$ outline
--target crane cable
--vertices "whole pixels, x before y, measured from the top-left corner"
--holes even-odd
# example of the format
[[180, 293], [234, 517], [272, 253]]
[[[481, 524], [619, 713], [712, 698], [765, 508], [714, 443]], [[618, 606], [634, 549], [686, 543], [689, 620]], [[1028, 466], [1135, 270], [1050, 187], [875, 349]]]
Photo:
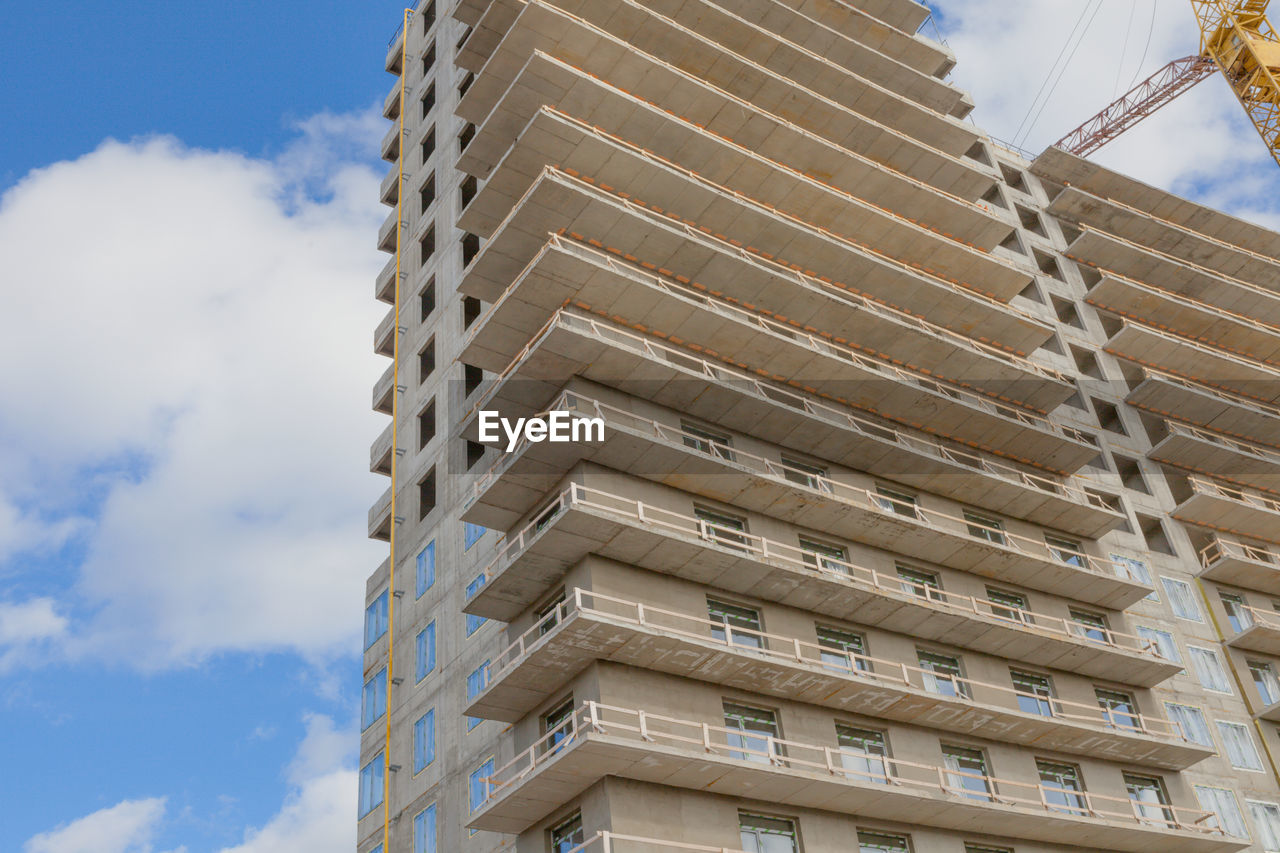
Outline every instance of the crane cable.
[[1054, 82], [1031, 123], [1027, 128], [1019, 144], [1025, 143], [1036, 125], [1073, 60], [1079, 48], [1085, 39], [1102, 6], [1102, 0], [1098, 0], [1092, 15], [1058, 74]]
[[1054, 62], [1051, 66], [1035, 97], [1029, 106], [1026, 113], [1012, 136], [1015, 141], [1018, 137], [1048, 84], [1071, 42], [1088, 12], [1089, 5], [1085, 4], [1077, 21]]
[[1113, 90], [1113, 99], [1119, 95], [1119, 87], [1125, 60], [1127, 56], [1128, 47], [1135, 17], [1137, 0], [1131, 0], [1130, 12], [1127, 23], [1124, 37], [1122, 41], [1122, 49], [1117, 69]]
[[1151, 0], [1151, 14], [1148, 33], [1142, 56], [1139, 62], [1128, 88], [1131, 90], [1137, 83], [1148, 55], [1152, 40], [1156, 15], [1157, 4], [1156, 0]]

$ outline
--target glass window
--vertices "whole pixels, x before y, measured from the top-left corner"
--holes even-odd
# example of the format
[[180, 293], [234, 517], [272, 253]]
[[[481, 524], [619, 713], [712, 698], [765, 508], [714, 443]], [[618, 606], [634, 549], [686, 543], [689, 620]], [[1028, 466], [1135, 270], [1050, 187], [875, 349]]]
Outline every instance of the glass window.
[[1073, 765], [1037, 760], [1037, 767], [1044, 799], [1050, 810], [1079, 814], [1087, 814], [1088, 807], [1083, 794], [1083, 786], [1079, 768]]
[[575, 733], [574, 706], [572, 696], [542, 717], [541, 725], [543, 738], [542, 743], [542, 754], [547, 754], [558, 751], [564, 743], [571, 739]]
[[1104, 615], [1072, 608], [1068, 611], [1074, 626], [1074, 633], [1083, 638], [1097, 643], [1112, 644], [1112, 639]]
[[362, 731], [368, 728], [386, 712], [387, 686], [387, 670], [385, 667], [365, 682], [362, 693], [362, 702], [361, 725]]
[[1250, 660], [1248, 664], [1255, 686], [1264, 705], [1270, 705], [1280, 702], [1280, 682], [1273, 667], [1270, 663]]
[[1081, 568], [1086, 567], [1087, 561], [1080, 542], [1046, 534], [1044, 538], [1050, 554], [1052, 558], [1065, 564]]
[[[1148, 568], [1144, 562], [1138, 559], [1119, 554], [1111, 553], [1110, 558], [1113, 562], [1116, 575], [1147, 586], [1154, 586], [1153, 580]], [[1159, 601], [1159, 596], [1154, 590], [1146, 596], [1146, 600]]]
[[959, 659], [955, 657], [917, 649], [918, 661], [921, 669], [924, 688], [931, 693], [946, 696], [969, 698], [969, 688], [963, 677]]
[[845, 548], [801, 537], [799, 541], [803, 554], [804, 561], [808, 564], [824, 570], [845, 575], [849, 574], [848, 555]]
[[1256, 830], [1256, 840], [1267, 853], [1280, 853], [1280, 806], [1274, 803], [1253, 801], [1246, 801]]
[[[468, 702], [474, 699], [484, 690], [487, 685], [489, 665], [490, 661], [486, 660], [480, 666], [467, 676], [466, 688]], [[469, 732], [482, 722], [481, 718], [467, 717], [467, 728]]]
[[478, 542], [487, 531], [486, 527], [468, 522], [464, 522], [464, 551], [468, 550]]
[[535, 611], [535, 623], [538, 627], [539, 636], [543, 636], [555, 628], [564, 613], [562, 606], [567, 600], [567, 595], [564, 591], [560, 591], [557, 596]]
[[1232, 693], [1228, 682], [1227, 675], [1215, 651], [1205, 648], [1188, 646], [1188, 651], [1193, 667], [1202, 686], [1206, 689], [1224, 693]]
[[741, 550], [746, 543], [746, 537], [741, 534], [746, 532], [746, 523], [744, 519], [712, 511], [699, 507], [694, 507], [694, 516], [702, 523], [703, 535], [721, 544]]
[[734, 645], [757, 649], [763, 647], [762, 626], [759, 612], [753, 609], [708, 599], [708, 613], [712, 623], [711, 632], [714, 639], [723, 642], [729, 642]]
[[857, 834], [859, 848], [859, 853], [910, 853], [911, 849], [909, 836], [889, 834], [859, 830]]
[[[484, 624], [488, 619], [467, 613], [465, 619], [465, 632], [466, 636], [470, 636]], [[478, 592], [486, 583], [486, 577], [483, 573], [474, 579], [467, 585], [465, 597], [468, 601], [475, 596]]]
[[416, 681], [421, 681], [435, 669], [436, 661], [435, 622], [433, 621], [416, 635]]
[[1233, 792], [1226, 789], [1196, 785], [1195, 789], [1201, 808], [1216, 815], [1216, 820], [1212, 819], [1207, 824], [1219, 826], [1225, 834], [1234, 837], [1245, 838], [1249, 837], [1239, 805]]
[[420, 597], [435, 583], [435, 541], [431, 540], [418, 554], [416, 564], [416, 597]]
[[1233, 767], [1240, 769], [1259, 771], [1263, 770], [1260, 756], [1245, 725], [1226, 721], [1217, 721], [1217, 725], [1224, 748], [1225, 753]]
[[988, 772], [984, 753], [979, 749], [943, 744], [942, 749], [944, 764], [948, 771], [946, 784], [952, 793], [960, 793], [971, 799], [987, 800], [991, 798]]
[[914, 495], [878, 485], [872, 497], [875, 503], [883, 510], [896, 514], [919, 519], [919, 511], [916, 498]]
[[971, 844], [965, 844], [965, 853], [1015, 853], [1011, 848], [997, 848], [988, 846]]
[[1095, 688], [1095, 694], [1103, 714], [1104, 720], [1109, 727], [1138, 731], [1142, 727], [1135, 700], [1132, 695], [1118, 691], [1099, 688]]
[[918, 597], [941, 601], [944, 597], [941, 591], [941, 584], [938, 575], [897, 563], [896, 568], [898, 577], [902, 580], [901, 589]]
[[1219, 595], [1225, 609], [1233, 632], [1239, 633], [1253, 626], [1254, 622], [1252, 613], [1241, 596], [1234, 594], [1220, 592]]
[[585, 839], [581, 814], [577, 813], [572, 817], [556, 826], [550, 831], [552, 853], [568, 853], [583, 844]]
[[966, 510], [963, 513], [969, 535], [978, 538], [1000, 545], [1006, 545], [1006, 538], [1002, 522], [996, 519]]
[[385, 777], [384, 754], [380, 752], [368, 763], [362, 767], [359, 776], [359, 816], [362, 817], [383, 803]]
[[1145, 823], [1170, 825], [1174, 816], [1169, 806], [1169, 800], [1162, 781], [1157, 778], [1124, 773], [1123, 778], [1127, 792], [1139, 820]]
[[1177, 645], [1171, 633], [1156, 629], [1143, 626], [1138, 626], [1136, 630], [1138, 636], [1155, 649], [1156, 653], [1173, 663], [1181, 663], [1182, 661]]
[[414, 853], [437, 853], [437, 805], [432, 804], [415, 816], [413, 823], [413, 847]]
[[799, 853], [798, 838], [796, 822], [790, 819], [763, 816], [745, 813], [739, 813], [741, 849], [747, 853]]
[[789, 481], [800, 484], [812, 489], [830, 492], [832, 487], [827, 478], [827, 472], [825, 468], [784, 456], [780, 460], [785, 467], [783, 476]]
[[684, 434], [683, 439], [684, 445], [703, 453], [732, 461], [734, 457], [731, 450], [731, 438], [727, 435], [702, 428], [683, 421], [680, 428]]
[[844, 630], [820, 625], [816, 628], [822, 663], [830, 668], [846, 671], [869, 671], [869, 663], [866, 657], [865, 639], [862, 635]]
[[775, 741], [780, 735], [777, 717], [773, 711], [724, 702], [724, 725], [730, 731], [727, 736], [728, 745], [736, 750], [729, 755], [737, 759], [770, 764], [773, 757], [778, 754], [778, 747]]
[[1013, 686], [1017, 694], [1016, 698], [1019, 709], [1026, 713], [1049, 717], [1054, 716], [1055, 711], [1053, 686], [1050, 678], [1044, 675], [1011, 670], [1010, 673]]
[[1028, 622], [1028, 614], [1029, 606], [1026, 598], [1019, 594], [988, 587], [986, 591], [988, 601], [992, 603], [991, 612], [999, 618], [1020, 623]]
[[388, 631], [388, 591], [384, 590], [367, 608], [365, 614], [364, 631], [365, 649], [371, 647], [373, 643]]
[[888, 756], [886, 733], [837, 724], [836, 729], [842, 756], [842, 765], [849, 777], [857, 781], [881, 784], [887, 784], [890, 773], [886, 760]]
[[1189, 584], [1183, 581], [1166, 577], [1161, 577], [1161, 582], [1175, 617], [1201, 623], [1203, 619], [1192, 588]]
[[433, 762], [435, 757], [435, 742], [434, 709], [428, 711], [415, 722], [413, 730], [414, 765], [414, 774], [420, 772]]
[[1170, 721], [1178, 725], [1183, 735], [1187, 740], [1214, 749], [1214, 743], [1206, 720], [1203, 713], [1199, 708], [1171, 702], [1165, 702], [1165, 707]]
[[473, 813], [483, 806], [490, 793], [490, 779], [494, 773], [495, 766], [493, 758], [485, 760], [469, 777], [469, 812]]

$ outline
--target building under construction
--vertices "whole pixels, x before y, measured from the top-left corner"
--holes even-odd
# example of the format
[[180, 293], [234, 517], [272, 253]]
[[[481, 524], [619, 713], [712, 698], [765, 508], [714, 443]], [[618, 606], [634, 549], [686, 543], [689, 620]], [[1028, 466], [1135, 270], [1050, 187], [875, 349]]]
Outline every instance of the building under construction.
[[[1197, 853], [1280, 849], [1280, 272], [1278, 235], [1052, 148], [1029, 162], [967, 120], [973, 100], [946, 80], [957, 58], [920, 32], [929, 10], [909, 0], [430, 0], [415, 6], [389, 48], [383, 202], [394, 208], [378, 238], [390, 257], [374, 292], [389, 307], [373, 345], [392, 361], [373, 389], [373, 408], [392, 416], [369, 460], [392, 484], [369, 513], [369, 533], [391, 547], [367, 585], [358, 853], [748, 853], [1142, 851]], [[533, 419], [555, 410], [605, 426], [600, 441], [481, 441], [481, 412]]]

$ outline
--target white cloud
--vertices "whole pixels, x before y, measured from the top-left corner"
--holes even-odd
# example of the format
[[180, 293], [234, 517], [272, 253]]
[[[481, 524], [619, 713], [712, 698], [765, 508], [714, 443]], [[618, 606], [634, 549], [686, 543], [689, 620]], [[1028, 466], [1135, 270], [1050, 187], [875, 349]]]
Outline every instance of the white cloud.
[[67, 628], [67, 619], [58, 612], [54, 600], [47, 598], [35, 598], [19, 603], [0, 601], [0, 672], [36, 651], [64, 638]]
[[153, 798], [120, 802], [114, 806], [97, 811], [47, 832], [36, 835], [27, 841], [23, 848], [24, 853], [151, 853], [153, 839], [165, 812], [165, 798]]
[[6, 308], [0, 322], [0, 570], [21, 576], [32, 549], [79, 532], [85, 556], [65, 612], [74, 614], [64, 652], [73, 656], [118, 659], [149, 667], [188, 664], [220, 652], [288, 650], [319, 656], [354, 647], [364, 578], [382, 555], [364, 536], [365, 511], [383, 485], [367, 473], [367, 447], [382, 424], [369, 410], [369, 388], [383, 366], [371, 351], [371, 330], [383, 312], [371, 299], [373, 278], [385, 259], [372, 248], [377, 227], [388, 213], [376, 200], [379, 175], [364, 162], [384, 129], [375, 114], [320, 116], [299, 125], [299, 140], [274, 161], [186, 148], [171, 138], [106, 143], [85, 157], [33, 172], [0, 199], [0, 256], [6, 257]]

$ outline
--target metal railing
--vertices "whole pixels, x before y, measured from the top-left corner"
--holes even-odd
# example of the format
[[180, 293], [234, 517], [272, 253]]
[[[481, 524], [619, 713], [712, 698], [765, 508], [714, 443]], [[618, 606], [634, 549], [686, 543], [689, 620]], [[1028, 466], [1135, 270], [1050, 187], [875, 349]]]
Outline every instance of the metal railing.
[[1194, 426], [1187, 425], [1172, 421], [1167, 421], [1166, 425], [1169, 433], [1197, 439], [1208, 442], [1220, 447], [1251, 456], [1259, 460], [1273, 464], [1280, 465], [1280, 451], [1236, 439]]
[[[1238, 366], [1268, 374], [1273, 377], [1275, 381], [1280, 382], [1280, 365], [1227, 350], [1180, 333], [1171, 332], [1148, 324], [1139, 322], [1130, 325], [1165, 341], [1188, 347], [1201, 354], [1226, 360]], [[1262, 399], [1247, 395], [1243, 395], [1251, 399]]]
[[[549, 525], [563, 512], [573, 508], [608, 513], [663, 534], [690, 537], [747, 554], [757, 560], [801, 567], [810, 572], [817, 570], [830, 577], [869, 577], [873, 581], [884, 576], [846, 561], [775, 541], [738, 529], [727, 527], [577, 484], [573, 483], [537, 511], [536, 518], [508, 539], [482, 574], [489, 583]], [[875, 498], [894, 503], [889, 499], [866, 490], [845, 486], [848, 491], [862, 499], [854, 503], [861, 509], [922, 526], [937, 532], [962, 536], [996, 550], [1073, 568], [1103, 577], [1125, 578], [1123, 563], [1052, 547], [1044, 543], [1007, 533], [1005, 542], [996, 542], [984, 535], [985, 529], [970, 521], [920, 509], [915, 516], [906, 516], [875, 502]], [[954, 523], [954, 527], [944, 528], [935, 523], [941, 518]], [[1020, 541], [1037, 549], [1036, 553], [1016, 547]]]
[[[995, 693], [1015, 707], [1024, 702], [1038, 711], [1008, 707], [1007, 712], [1029, 719], [1037, 717], [1080, 724], [1099, 730], [1190, 743], [1177, 724], [1167, 720], [1039, 694], [933, 671], [901, 662], [868, 656], [794, 637], [739, 627], [575, 587], [563, 600], [489, 662], [485, 682], [490, 690], [576, 615], [616, 620], [702, 643], [710, 643], [739, 654], [794, 664], [819, 667], [832, 673], [886, 687], [927, 693], [947, 702], [977, 707], [979, 695]], [[916, 587], [899, 595], [923, 597], [935, 590]], [[988, 603], [992, 611], [1011, 609]], [[1013, 624], [1018, 617], [996, 617]], [[899, 589], [913, 585], [899, 580]]]
[[1148, 375], [1201, 393], [1205, 393], [1231, 405], [1253, 410], [1257, 413], [1266, 416], [1280, 418], [1280, 406], [1271, 405], [1259, 399], [1220, 389], [1198, 381], [1174, 374], [1143, 363], [1142, 368]]
[[1199, 557], [1202, 567], [1207, 569], [1220, 560], [1233, 559], [1267, 565], [1280, 570], [1280, 556], [1265, 547], [1250, 545], [1214, 536], [1208, 544], [1199, 551]]
[[566, 851], [566, 853], [626, 853], [633, 849], [633, 845], [639, 845], [645, 853], [655, 853], [655, 851], [679, 851], [679, 853], [746, 853], [738, 848], [731, 848], [720, 846], [708, 846], [637, 836], [625, 835], [602, 830], [588, 837], [585, 841]]
[[1214, 813], [1166, 804], [1157, 804], [1022, 781], [865, 753], [857, 750], [788, 740], [757, 732], [751, 732], [587, 701], [573, 715], [483, 781], [486, 807], [503, 796], [504, 790], [526, 779], [552, 760], [562, 757], [594, 736], [633, 742], [639, 748], [661, 747], [682, 752], [692, 760], [708, 755], [765, 770], [791, 770], [826, 777], [843, 784], [873, 787], [882, 794], [895, 790], [928, 794], [965, 802], [979, 809], [985, 804], [1013, 808], [1032, 814], [1056, 813], [1071, 817], [1121, 822], [1127, 825], [1193, 833], [1205, 836], [1221, 836]]
[[1186, 479], [1196, 493], [1225, 499], [1241, 505], [1276, 513], [1280, 513], [1280, 500], [1270, 499], [1254, 493], [1244, 491], [1243, 489], [1218, 483], [1193, 475], [1188, 475]]

